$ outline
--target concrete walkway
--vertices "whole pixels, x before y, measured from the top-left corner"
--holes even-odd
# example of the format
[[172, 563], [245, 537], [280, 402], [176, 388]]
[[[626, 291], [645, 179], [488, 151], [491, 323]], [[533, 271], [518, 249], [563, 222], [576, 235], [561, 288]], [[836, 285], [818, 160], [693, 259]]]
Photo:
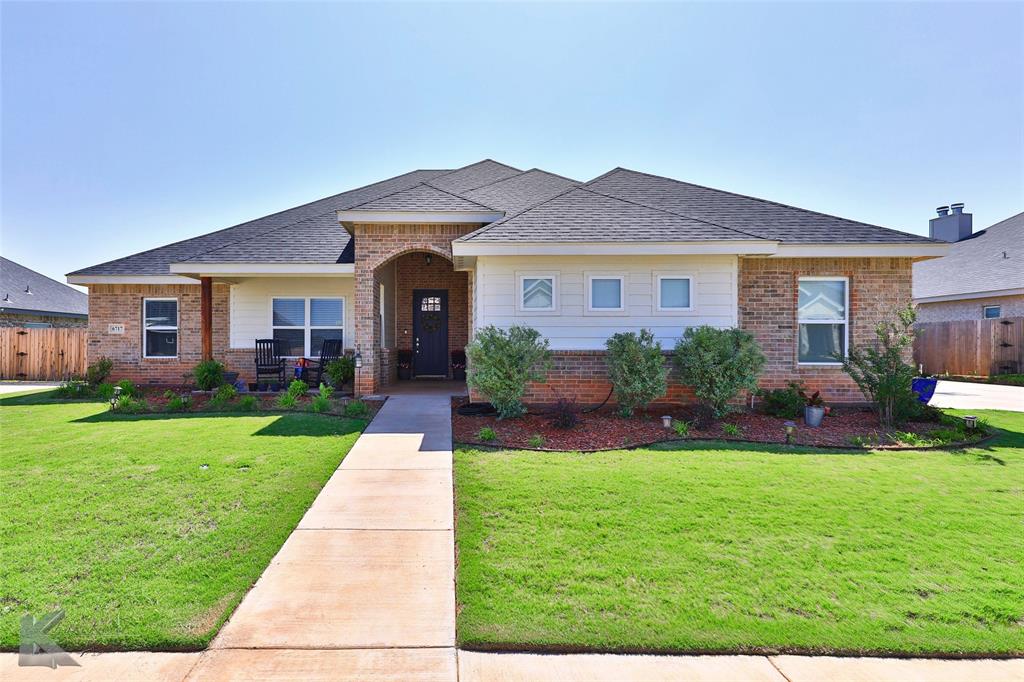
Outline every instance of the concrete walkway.
[[0, 383], [0, 395], [32, 391], [37, 391], [51, 389], [60, 386], [60, 382], [26, 382], [4, 381]]
[[207, 651], [200, 653], [131, 653], [77, 654], [79, 668], [18, 668], [16, 654], [0, 654], [0, 680], [158, 680], [164, 682], [250, 680], [409, 682], [647, 681], [730, 682], [949, 682], [972, 679], [994, 682], [1024, 681], [1024, 660], [984, 661], [901, 660], [787, 656], [682, 656], [509, 654], [456, 651], [451, 430], [448, 390], [429, 391], [420, 385], [415, 392], [391, 397], [334, 473], [299, 524]]
[[1024, 387], [1005, 386], [990, 384], [947, 381], [939, 380], [935, 393], [929, 404], [937, 407], [959, 409], [994, 409], [1024, 412]]

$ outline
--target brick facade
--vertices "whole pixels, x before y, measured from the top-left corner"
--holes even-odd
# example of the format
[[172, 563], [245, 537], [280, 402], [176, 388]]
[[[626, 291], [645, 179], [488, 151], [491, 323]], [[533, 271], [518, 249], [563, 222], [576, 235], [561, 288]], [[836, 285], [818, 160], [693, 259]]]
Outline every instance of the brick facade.
[[924, 323], [983, 319], [983, 307], [997, 305], [1001, 308], [999, 317], [1024, 317], [1024, 295], [1008, 296], [992, 297], [930, 303], [921, 303], [916, 306], [918, 322]]
[[[453, 285], [460, 282], [465, 308], [461, 324], [467, 326], [472, 311], [465, 277], [455, 279], [457, 273], [451, 272], [451, 241], [478, 228], [476, 224], [357, 224], [353, 227], [355, 239], [355, 293], [356, 345], [361, 355], [363, 367], [356, 374], [356, 395], [377, 393], [391, 375], [382, 356], [387, 355], [380, 347], [380, 308], [379, 293], [383, 267], [398, 257], [400, 266], [407, 261], [406, 285], [410, 291], [407, 309], [411, 315], [411, 283], [423, 279], [424, 273], [411, 260], [429, 253], [435, 256], [431, 265], [443, 279]], [[407, 348], [401, 319], [403, 304], [398, 298], [398, 338], [393, 345], [389, 338], [388, 343], [392, 349]], [[450, 344], [457, 323], [450, 317], [449, 324]], [[402, 291], [402, 267], [398, 267], [398, 292]], [[449, 290], [450, 316], [454, 291]], [[447, 263], [448, 272], [442, 271], [442, 262]], [[411, 317], [408, 328], [411, 339]], [[410, 259], [400, 259], [408, 254]]]
[[[115, 381], [124, 378], [143, 384], [181, 384], [201, 359], [200, 320], [200, 285], [156, 285], [98, 284], [90, 286], [87, 357], [90, 364], [103, 356], [114, 361], [112, 377]], [[144, 358], [142, 340], [142, 300], [149, 297], [178, 299], [178, 358]], [[228, 332], [229, 302], [229, 285], [213, 284], [213, 343], [214, 357], [225, 364], [227, 370], [236, 371], [247, 381], [253, 380], [254, 354], [252, 350], [229, 349]], [[124, 335], [108, 334], [108, 324], [124, 324]]]
[[463, 349], [468, 342], [468, 273], [455, 271], [451, 262], [444, 258], [432, 257], [429, 266], [423, 253], [409, 253], [396, 259], [396, 291], [397, 349], [410, 349], [413, 338], [413, 294], [416, 289], [439, 289], [448, 291], [448, 351]]

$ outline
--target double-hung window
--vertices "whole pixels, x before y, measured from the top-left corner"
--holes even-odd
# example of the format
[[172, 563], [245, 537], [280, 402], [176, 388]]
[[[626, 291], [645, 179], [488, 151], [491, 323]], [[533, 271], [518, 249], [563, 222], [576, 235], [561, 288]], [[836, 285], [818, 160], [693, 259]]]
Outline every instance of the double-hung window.
[[282, 297], [272, 299], [272, 320], [273, 338], [279, 342], [281, 355], [288, 357], [318, 357], [324, 341], [329, 339], [344, 340], [344, 300], [340, 298], [316, 298]]
[[845, 357], [847, 352], [849, 304], [848, 279], [844, 277], [806, 277], [799, 279], [798, 314], [798, 363], [803, 364], [842, 364], [836, 356]]
[[143, 349], [145, 358], [175, 358], [178, 354], [178, 300], [173, 298], [144, 298], [143, 303]]
[[625, 310], [624, 300], [625, 292], [625, 279], [624, 275], [602, 274], [587, 274], [586, 278], [587, 284], [587, 308], [588, 312], [596, 313], [621, 312]]

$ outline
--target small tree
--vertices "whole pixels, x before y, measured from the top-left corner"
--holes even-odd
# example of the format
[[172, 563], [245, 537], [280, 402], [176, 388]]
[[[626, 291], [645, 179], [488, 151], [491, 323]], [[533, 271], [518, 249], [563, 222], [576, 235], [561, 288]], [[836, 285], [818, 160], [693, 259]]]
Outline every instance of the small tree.
[[522, 399], [528, 382], [544, 382], [550, 365], [550, 356], [547, 339], [543, 339], [537, 330], [522, 326], [512, 326], [506, 331], [490, 325], [477, 331], [472, 342], [465, 348], [469, 364], [467, 378], [468, 386], [479, 391], [495, 406], [499, 419], [518, 417], [526, 412]]
[[687, 329], [675, 348], [674, 362], [681, 382], [692, 388], [698, 400], [712, 409], [714, 417], [723, 417], [729, 410], [729, 402], [743, 389], [753, 390], [766, 360], [753, 336], [747, 332], [739, 329], [721, 329], [708, 326]]
[[644, 407], [654, 400], [665, 395], [667, 391], [667, 371], [660, 343], [656, 342], [652, 333], [646, 329], [642, 329], [639, 334], [630, 332], [618, 333], [609, 338], [606, 343], [607, 353], [606, 360], [609, 378], [612, 384], [620, 414], [625, 417], [631, 417], [636, 409]]
[[913, 326], [917, 315], [911, 306], [897, 311], [895, 318], [879, 323], [875, 329], [876, 341], [874, 346], [851, 347], [846, 358], [839, 355], [833, 356], [843, 363], [843, 369], [857, 384], [860, 389], [873, 403], [883, 427], [891, 428], [920, 412], [920, 404], [912, 390], [912, 381], [916, 374], [915, 368], [905, 360], [914, 339]]

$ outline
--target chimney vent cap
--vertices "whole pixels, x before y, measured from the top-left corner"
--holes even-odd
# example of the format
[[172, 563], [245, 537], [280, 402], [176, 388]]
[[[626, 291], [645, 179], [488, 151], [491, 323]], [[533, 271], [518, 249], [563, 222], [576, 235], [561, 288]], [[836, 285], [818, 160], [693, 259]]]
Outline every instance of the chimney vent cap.
[[953, 214], [957, 215], [963, 213], [964, 205], [963, 201], [958, 203], [954, 203], [950, 205], [950, 210], [951, 208]]
[[936, 208], [937, 213], [940, 217], [948, 215], [949, 209], [950, 207], [946, 205], [940, 206]]

